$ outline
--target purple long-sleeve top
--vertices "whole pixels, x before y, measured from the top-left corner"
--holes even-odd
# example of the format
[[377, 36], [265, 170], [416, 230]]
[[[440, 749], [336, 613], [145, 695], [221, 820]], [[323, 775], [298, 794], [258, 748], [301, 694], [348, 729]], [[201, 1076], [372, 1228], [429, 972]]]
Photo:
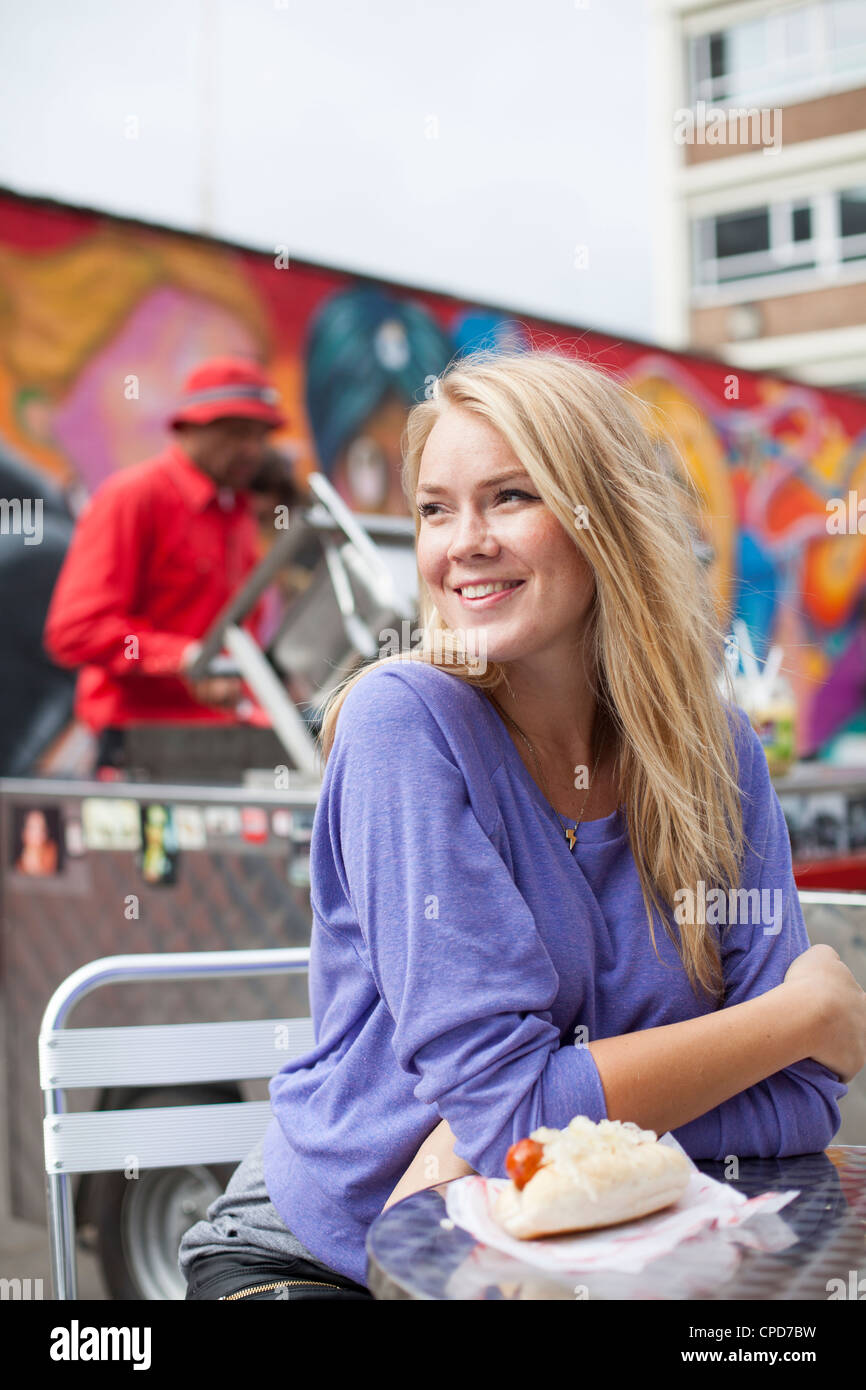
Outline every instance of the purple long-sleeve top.
[[[484, 695], [443, 668], [407, 661], [369, 671], [352, 689], [342, 706], [312, 829], [310, 999], [316, 1042], [313, 1051], [292, 1060], [269, 1082], [273, 1116], [264, 1141], [264, 1172], [271, 1200], [286, 1224], [323, 1263], [365, 1284], [365, 1234], [426, 1136], [444, 1117], [456, 1136], [455, 1151], [483, 1176], [503, 1176], [507, 1149], [541, 1125], [562, 1128], [577, 1114], [606, 1119], [605, 1093], [588, 1042], [696, 1017], [714, 1010], [713, 1001], [695, 993], [663, 924], [656, 920], [656, 958], [622, 811], [582, 825], [572, 854], [555, 811], [530, 777], [502, 719]], [[780, 985], [791, 961], [809, 946], [792, 871], [788, 832], [759, 740], [739, 707], [729, 706], [737, 744], [747, 850], [740, 888], [760, 890], [728, 915], [737, 923], [719, 928], [728, 1007]], [[822, 1150], [840, 1128], [838, 1100], [848, 1088], [824, 1066], [807, 1058], [740, 1093], [674, 1132], [692, 1158], [775, 1156]]]

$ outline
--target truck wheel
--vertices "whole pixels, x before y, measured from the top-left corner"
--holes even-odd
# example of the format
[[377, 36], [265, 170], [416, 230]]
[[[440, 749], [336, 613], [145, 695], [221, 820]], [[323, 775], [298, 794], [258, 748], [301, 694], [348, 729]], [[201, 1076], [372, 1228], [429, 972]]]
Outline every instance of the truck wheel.
[[[177, 1266], [177, 1253], [181, 1237], [189, 1227], [205, 1217], [208, 1207], [224, 1190], [238, 1164], [227, 1164], [144, 1169], [136, 1180], [127, 1179], [122, 1172], [93, 1173], [88, 1203], [97, 1231], [97, 1248], [107, 1293], [112, 1300], [131, 1301], [184, 1300], [187, 1286]], [[208, 1087], [145, 1091], [130, 1099], [124, 1108], [214, 1103], [239, 1099], [236, 1090], [230, 1096]]]

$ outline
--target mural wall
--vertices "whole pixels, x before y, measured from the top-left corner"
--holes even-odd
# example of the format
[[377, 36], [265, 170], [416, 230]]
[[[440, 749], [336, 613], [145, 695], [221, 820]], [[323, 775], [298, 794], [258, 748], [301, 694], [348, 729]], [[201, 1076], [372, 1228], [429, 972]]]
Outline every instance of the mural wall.
[[[3, 587], [16, 612], [0, 614], [0, 645], [19, 665], [5, 670], [28, 688], [67, 690], [67, 675], [47, 666], [40, 649], [40, 611], [69, 539], [72, 494], [93, 491], [111, 472], [162, 450], [167, 439], [165, 423], [187, 372], [203, 358], [220, 352], [254, 355], [266, 363], [282, 395], [291, 423], [275, 442], [295, 454], [300, 477], [321, 468], [356, 512], [407, 513], [400, 484], [400, 436], [408, 409], [457, 351], [475, 346], [575, 345], [581, 355], [614, 372], [653, 407], [659, 441], [671, 438], [697, 484], [704, 504], [704, 538], [712, 549], [711, 576], [722, 622], [744, 619], [760, 659], [774, 641], [785, 646], [784, 669], [798, 696], [800, 753], [822, 748], [842, 729], [866, 727], [861, 693], [866, 687], [866, 540], [852, 508], [847, 527], [828, 527], [828, 502], [858, 493], [866, 467], [866, 400], [740, 371], [707, 360], [673, 354], [538, 318], [514, 316], [443, 296], [241, 250], [51, 203], [0, 195], [0, 498], [44, 496], [50, 534], [41, 546], [24, 546], [10, 533], [0, 536]], [[0, 769], [9, 770], [9, 748], [20, 747], [22, 734], [7, 711], [0, 736]]]

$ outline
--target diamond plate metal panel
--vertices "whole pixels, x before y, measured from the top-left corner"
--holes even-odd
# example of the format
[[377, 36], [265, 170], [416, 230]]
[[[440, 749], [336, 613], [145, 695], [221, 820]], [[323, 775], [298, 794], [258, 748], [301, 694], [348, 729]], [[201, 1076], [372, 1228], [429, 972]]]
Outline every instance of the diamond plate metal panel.
[[[265, 845], [209, 844], [205, 850], [179, 850], [176, 884], [146, 884], [132, 850], [89, 850], [69, 863], [65, 875], [28, 883], [8, 871], [12, 815], [15, 804], [56, 804], [64, 821], [81, 819], [81, 795], [50, 794], [35, 780], [25, 795], [0, 794], [0, 846], [3, 868], [0, 922], [5, 1008], [5, 1043], [11, 1215], [42, 1224], [45, 1211], [42, 1147], [42, 1102], [38, 1075], [37, 1042], [41, 1016], [53, 990], [74, 970], [100, 956], [131, 952], [177, 952], [309, 945], [311, 921], [308, 890], [288, 881], [289, 858], [307, 854], [307, 846], [269, 835]], [[81, 1000], [71, 1020], [73, 1028], [308, 1016], [306, 978], [244, 977], [220, 982], [167, 982], [159, 988], [128, 984], [108, 986]], [[290, 795], [280, 800], [238, 789], [236, 804], [291, 807]], [[210, 805], [208, 788], [182, 798], [163, 787], [161, 799], [176, 804]], [[94, 1090], [70, 1092], [70, 1110], [83, 1110], [97, 1104]], [[139, 898], [138, 919], [125, 916], [126, 899], [133, 893]], [[147, 802], [158, 798], [131, 784], [124, 795]], [[214, 793], [214, 804], [226, 806], [226, 788]], [[91, 786], [90, 795], [103, 796], [104, 786]]]

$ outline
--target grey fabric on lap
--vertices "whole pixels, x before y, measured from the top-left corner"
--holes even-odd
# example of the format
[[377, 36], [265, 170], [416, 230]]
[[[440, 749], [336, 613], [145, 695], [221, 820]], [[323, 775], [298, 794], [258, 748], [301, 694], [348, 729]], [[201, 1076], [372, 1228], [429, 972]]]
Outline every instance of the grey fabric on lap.
[[264, 1179], [262, 1163], [262, 1140], [235, 1170], [225, 1191], [209, 1206], [206, 1219], [196, 1223], [182, 1236], [178, 1256], [178, 1267], [186, 1279], [192, 1262], [208, 1254], [223, 1254], [233, 1251], [260, 1255], [299, 1256], [316, 1263], [321, 1263], [286, 1227], [270, 1200]]

